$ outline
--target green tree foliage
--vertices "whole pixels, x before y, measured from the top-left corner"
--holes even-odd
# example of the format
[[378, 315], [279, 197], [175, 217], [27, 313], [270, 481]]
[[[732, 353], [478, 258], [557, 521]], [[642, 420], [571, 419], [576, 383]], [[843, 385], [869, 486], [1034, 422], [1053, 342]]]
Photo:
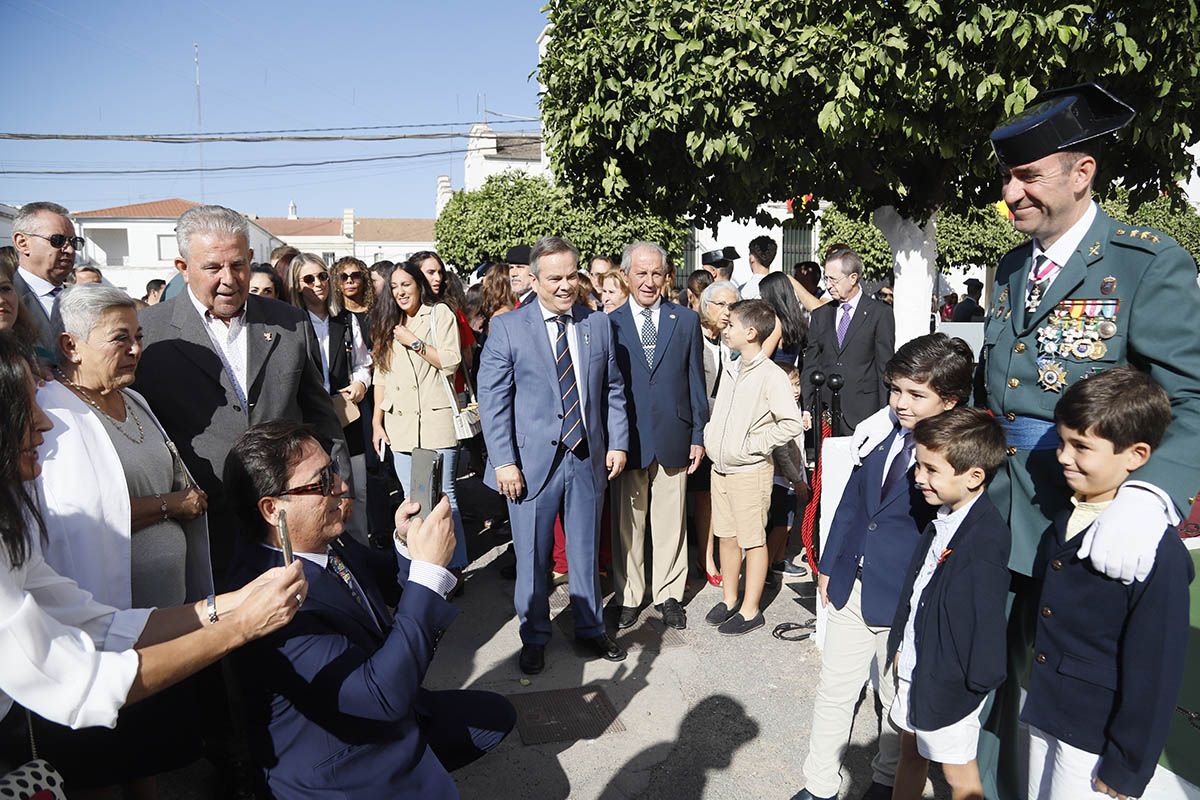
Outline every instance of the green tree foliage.
[[866, 216], [848, 214], [833, 206], [827, 206], [821, 211], [820, 220], [818, 253], [822, 254], [833, 244], [844, 244], [853, 248], [862, 258], [864, 266], [864, 277], [870, 280], [881, 280], [891, 273], [893, 261], [892, 253], [885, 238]]
[[1190, 172], [1200, 89], [1200, 13], [1194, 0], [1134, 0], [1114, 2], [902, 0], [890, 4], [838, 0], [549, 0], [547, 10], [554, 31], [540, 66], [543, 117], [556, 176], [591, 198], [635, 198], [666, 216], [683, 215], [709, 227], [725, 216], [752, 217], [761, 203], [810, 193], [858, 213], [893, 205], [904, 219], [925, 220], [937, 209], [964, 210], [995, 200], [999, 185], [986, 134], [1003, 119], [1022, 110], [1039, 90], [1096, 79], [1139, 109], [1134, 125], [1105, 153], [1102, 180], [1121, 175], [1135, 202], [1178, 191], [1176, 183]]
[[487, 256], [502, 259], [508, 248], [522, 243], [529, 244], [546, 235], [564, 236], [580, 249], [583, 259], [595, 254], [619, 253], [629, 242], [640, 239], [659, 242], [680, 264], [687, 233], [687, 225], [681, 219], [669, 220], [645, 212], [633, 211], [613, 201], [582, 203], [569, 191], [541, 177], [535, 177], [513, 170], [490, 177], [478, 191], [457, 191], [436, 220], [435, 233], [439, 253], [448, 261], [462, 268], [470, 268]]

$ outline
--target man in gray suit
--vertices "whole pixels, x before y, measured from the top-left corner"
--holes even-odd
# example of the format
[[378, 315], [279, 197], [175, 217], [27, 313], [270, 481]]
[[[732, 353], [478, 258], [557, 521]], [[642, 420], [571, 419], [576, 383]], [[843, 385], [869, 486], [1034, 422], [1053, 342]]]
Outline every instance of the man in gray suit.
[[344, 477], [351, 477], [349, 459], [341, 427], [323, 385], [317, 339], [304, 311], [248, 292], [251, 255], [247, 220], [238, 212], [218, 206], [198, 206], [182, 214], [175, 228], [180, 256], [174, 261], [186, 284], [185, 291], [140, 313], [145, 345], [134, 386], [145, 397], [175, 443], [186, 465], [208, 496], [208, 512], [214, 575], [222, 579], [232, 552], [236, 526], [221, 480], [226, 455], [241, 434], [253, 424], [279, 419], [310, 423], [332, 446], [332, 455]]
[[50, 318], [54, 303], [66, 280], [73, 272], [76, 254], [83, 246], [84, 240], [77, 235], [66, 208], [52, 202], [34, 202], [22, 206], [14, 220], [12, 238], [20, 262], [12, 281], [21, 301], [31, 313], [39, 328], [38, 357], [51, 364], [58, 362], [58, 350], [51, 329]]

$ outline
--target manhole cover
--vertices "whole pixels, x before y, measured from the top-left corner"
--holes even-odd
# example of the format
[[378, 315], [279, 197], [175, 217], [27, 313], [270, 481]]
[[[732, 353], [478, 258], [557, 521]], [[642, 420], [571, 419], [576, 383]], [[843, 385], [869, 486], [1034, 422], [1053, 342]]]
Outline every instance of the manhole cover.
[[608, 698], [600, 687], [585, 687], [508, 695], [517, 712], [517, 725], [522, 742], [527, 745], [598, 738], [605, 734], [625, 730]]

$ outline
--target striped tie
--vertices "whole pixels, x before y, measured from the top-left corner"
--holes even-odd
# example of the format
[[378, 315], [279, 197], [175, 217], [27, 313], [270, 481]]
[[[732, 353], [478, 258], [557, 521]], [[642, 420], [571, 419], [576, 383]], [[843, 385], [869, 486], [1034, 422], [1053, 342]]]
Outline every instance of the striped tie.
[[574, 450], [582, 442], [584, 434], [580, 403], [580, 397], [571, 355], [569, 350], [567, 338], [567, 322], [571, 319], [566, 314], [552, 318], [557, 326], [557, 336], [555, 342], [555, 359], [557, 367], [561, 401], [564, 410], [560, 441], [567, 450]]
[[336, 553], [331, 550], [328, 557], [328, 569], [340, 578], [357, 603], [378, 626], [378, 623], [365, 598], [355, 584], [351, 573], [345, 563]]
[[1027, 285], [1026, 313], [1036, 312], [1042, 297], [1061, 269], [1059, 265], [1049, 259], [1045, 253], [1038, 255], [1038, 261], [1031, 270]]

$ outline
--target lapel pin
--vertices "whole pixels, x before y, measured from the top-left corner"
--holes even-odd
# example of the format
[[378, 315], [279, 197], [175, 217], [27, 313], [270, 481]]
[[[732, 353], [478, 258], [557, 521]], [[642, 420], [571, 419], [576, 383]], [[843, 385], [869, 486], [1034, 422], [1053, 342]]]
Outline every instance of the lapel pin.
[[676, 314], [672, 313], [670, 315], [669, 313], [669, 318], [673, 320], [676, 319]]
[[1112, 276], [1107, 276], [1101, 281], [1100, 288], [1101, 295], [1110, 295], [1114, 293], [1117, 287], [1117, 279]]
[[264, 332], [263, 337], [265, 341], [270, 342], [274, 339], [274, 332]]
[[589, 334], [585, 332], [584, 335], [584, 345], [589, 347], [590, 343], [590, 336]]

